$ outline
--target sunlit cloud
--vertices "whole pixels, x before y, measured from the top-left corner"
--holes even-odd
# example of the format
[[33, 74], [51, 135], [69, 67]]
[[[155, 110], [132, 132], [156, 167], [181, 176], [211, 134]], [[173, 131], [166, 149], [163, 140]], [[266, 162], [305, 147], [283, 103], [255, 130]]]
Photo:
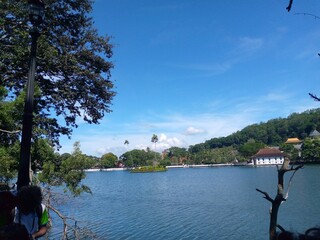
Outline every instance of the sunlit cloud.
[[185, 132], [185, 135], [193, 135], [205, 133], [205, 130], [198, 128], [196, 128], [191, 126], [187, 128]]
[[[319, 103], [313, 101], [309, 98], [299, 99], [289, 93], [285, 94], [280, 94], [276, 92], [269, 92], [254, 101], [250, 98], [232, 99], [219, 102], [218, 107], [208, 108], [208, 111], [200, 114], [192, 114], [188, 115], [177, 112], [173, 114], [168, 113], [159, 115], [148, 113], [144, 119], [138, 118], [129, 124], [120, 122], [114, 123], [109, 119], [97, 126], [93, 125], [86, 132], [82, 132], [81, 128], [75, 129], [71, 141], [64, 141], [62, 152], [71, 152], [74, 141], [80, 141], [82, 151], [89, 155], [101, 156], [106, 153], [111, 152], [119, 156], [125, 152], [135, 149], [141, 149], [145, 150], [149, 148], [154, 151], [154, 143], [151, 142], [152, 135], [156, 134], [159, 140], [156, 145], [156, 151], [159, 152], [174, 146], [187, 148], [191, 145], [198, 144], [215, 137], [224, 137], [242, 129], [247, 126], [252, 124], [270, 120], [272, 116], [281, 117], [285, 117], [294, 112], [302, 112], [309, 109], [319, 107]], [[129, 145], [124, 145], [125, 140], [129, 141]]]

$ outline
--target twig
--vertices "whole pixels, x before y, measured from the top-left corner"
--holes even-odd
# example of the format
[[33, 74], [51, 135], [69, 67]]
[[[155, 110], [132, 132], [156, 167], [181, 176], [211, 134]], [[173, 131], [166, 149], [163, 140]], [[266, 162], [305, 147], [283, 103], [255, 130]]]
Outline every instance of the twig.
[[268, 193], [260, 190], [261, 189], [257, 189], [255, 190], [263, 194], [265, 199], [266, 199], [272, 203], [275, 201], [270, 197]]
[[309, 96], [315, 100], [316, 101], [320, 101], [320, 98], [319, 98], [315, 95], [311, 93], [309, 93]]
[[296, 13], [293, 15], [305, 15], [314, 17], [316, 19], [320, 19], [320, 17], [316, 15], [308, 13]]
[[293, 2], [293, 0], [290, 0], [288, 5], [286, 9], [287, 9], [288, 12], [290, 12]]

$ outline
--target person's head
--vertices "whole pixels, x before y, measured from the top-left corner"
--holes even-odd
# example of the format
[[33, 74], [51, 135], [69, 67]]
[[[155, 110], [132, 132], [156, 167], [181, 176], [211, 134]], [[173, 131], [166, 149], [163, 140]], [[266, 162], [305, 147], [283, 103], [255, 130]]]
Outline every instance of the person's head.
[[16, 206], [17, 202], [17, 198], [9, 191], [0, 191], [0, 212], [2, 211], [6, 211], [6, 210], [10, 211]]
[[37, 186], [23, 186], [18, 192], [17, 196], [18, 198], [18, 204], [19, 212], [20, 210], [23, 214], [27, 214], [33, 211], [36, 207], [40, 205], [42, 201], [42, 195], [41, 188]]
[[16, 223], [13, 223], [9, 225], [6, 225], [0, 228], [0, 240], [29, 240], [29, 235], [27, 230], [24, 225]]

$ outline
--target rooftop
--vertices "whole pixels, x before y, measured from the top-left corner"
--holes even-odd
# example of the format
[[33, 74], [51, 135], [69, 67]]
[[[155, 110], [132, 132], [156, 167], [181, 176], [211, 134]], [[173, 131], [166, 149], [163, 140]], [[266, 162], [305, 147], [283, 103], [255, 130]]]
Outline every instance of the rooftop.
[[285, 155], [285, 154], [281, 152], [278, 148], [262, 148], [264, 149], [260, 149], [253, 157], [272, 157], [270, 156], [275, 157], [284, 157]]
[[284, 143], [301, 143], [302, 141], [297, 138], [288, 138], [286, 142]]

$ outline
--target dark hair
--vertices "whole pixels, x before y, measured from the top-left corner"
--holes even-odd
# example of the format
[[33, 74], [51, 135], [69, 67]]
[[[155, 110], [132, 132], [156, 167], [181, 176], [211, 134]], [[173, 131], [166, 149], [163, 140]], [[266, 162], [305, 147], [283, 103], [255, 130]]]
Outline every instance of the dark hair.
[[278, 234], [277, 239], [278, 240], [320, 240], [320, 229], [319, 227], [316, 227], [306, 230], [304, 234], [295, 233], [287, 231], [283, 231]]
[[23, 209], [27, 211], [31, 211], [41, 204], [42, 200], [42, 195], [41, 188], [37, 186], [25, 186], [21, 187], [17, 194], [18, 200], [18, 207], [19, 209]]
[[27, 230], [24, 225], [16, 223], [13, 223], [9, 225], [6, 225], [0, 228], [0, 240], [29, 240], [29, 235]]

